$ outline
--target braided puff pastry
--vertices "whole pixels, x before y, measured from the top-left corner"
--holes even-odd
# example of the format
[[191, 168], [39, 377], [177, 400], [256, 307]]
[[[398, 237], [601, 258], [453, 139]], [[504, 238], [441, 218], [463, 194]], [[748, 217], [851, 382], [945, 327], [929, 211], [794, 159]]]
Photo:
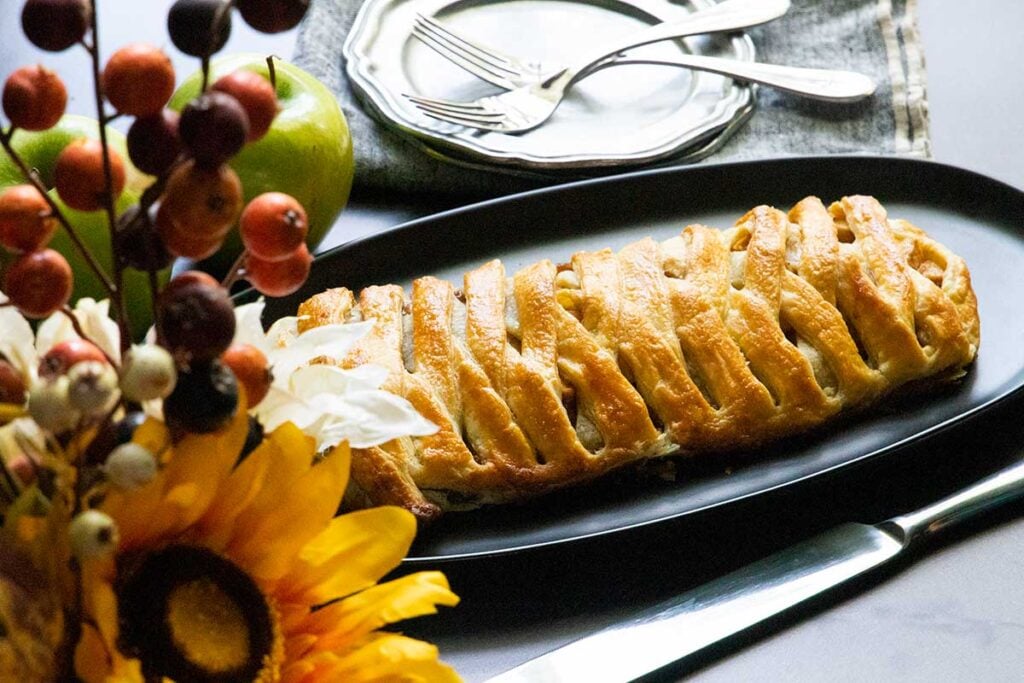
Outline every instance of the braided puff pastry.
[[400, 286], [370, 286], [355, 297], [346, 289], [329, 290], [306, 301], [299, 310], [301, 328], [358, 319], [374, 319], [374, 328], [342, 362], [347, 367], [373, 362], [391, 370], [384, 388], [407, 399], [440, 429], [433, 436], [399, 439], [374, 448], [353, 451], [351, 503], [403, 505], [425, 520], [448, 510], [524, 498], [595, 476], [631, 462], [661, 456], [748, 447], [821, 424], [841, 410], [866, 403], [911, 380], [958, 378], [976, 355], [980, 325], [968, 271], [962, 259], [906, 221], [889, 219], [875, 198], [852, 195], [826, 207], [816, 197], [805, 198], [787, 214], [766, 206], [756, 207], [725, 232], [694, 224], [664, 243], [645, 238], [618, 251], [579, 252], [562, 267], [543, 260], [510, 275], [496, 259], [466, 274], [461, 293], [447, 282], [427, 276], [414, 281], [410, 301]]

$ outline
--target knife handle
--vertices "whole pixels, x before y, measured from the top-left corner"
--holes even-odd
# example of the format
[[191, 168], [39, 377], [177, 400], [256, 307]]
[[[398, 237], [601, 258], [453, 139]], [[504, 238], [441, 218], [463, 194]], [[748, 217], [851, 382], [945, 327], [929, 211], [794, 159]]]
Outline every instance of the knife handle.
[[880, 525], [891, 530], [895, 527], [902, 535], [905, 543], [937, 533], [947, 527], [1005, 503], [1024, 494], [1024, 460], [1011, 466], [937, 502], [915, 511], [891, 519]]

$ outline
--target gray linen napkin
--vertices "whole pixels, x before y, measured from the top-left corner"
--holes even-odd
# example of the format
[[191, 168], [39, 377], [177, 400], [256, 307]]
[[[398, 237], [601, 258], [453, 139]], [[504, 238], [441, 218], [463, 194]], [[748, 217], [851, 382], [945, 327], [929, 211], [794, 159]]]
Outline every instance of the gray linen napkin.
[[[924, 63], [916, 22], [916, 0], [795, 0], [788, 14], [782, 19], [751, 30], [760, 61], [860, 71], [876, 79], [880, 86], [874, 97], [858, 104], [836, 105], [780, 94], [769, 88], [759, 88], [756, 111], [749, 120], [708, 162], [796, 155], [869, 153], [930, 156]], [[404, 191], [467, 195], [478, 197], [496, 196], [537, 186], [546, 181], [522, 179], [496, 168], [493, 173], [469, 170], [433, 158], [367, 114], [347, 81], [342, 46], [362, 0], [314, 0], [297, 39], [295, 62], [323, 81], [338, 96], [352, 131], [356, 161], [356, 185]]]

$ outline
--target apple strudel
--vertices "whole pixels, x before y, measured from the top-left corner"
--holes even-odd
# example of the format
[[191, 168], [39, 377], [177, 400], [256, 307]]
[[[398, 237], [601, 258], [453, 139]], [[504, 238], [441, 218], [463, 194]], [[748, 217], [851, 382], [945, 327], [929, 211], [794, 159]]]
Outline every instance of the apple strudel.
[[909, 381], [955, 379], [974, 360], [980, 340], [977, 304], [964, 261], [909, 222], [890, 218], [873, 197], [849, 196], [827, 207], [816, 197], [805, 198], [787, 213], [767, 206], [754, 207], [727, 231], [691, 224], [666, 242], [646, 238], [620, 249], [577, 253], [563, 266], [542, 260], [510, 275], [497, 259], [466, 273], [461, 290], [440, 279], [425, 276], [414, 281], [410, 297], [396, 285], [366, 287], [358, 296], [343, 287], [314, 296], [299, 307], [300, 329], [357, 319], [374, 319], [373, 330], [350, 351], [342, 365], [379, 364], [391, 371], [383, 388], [404, 397], [440, 428], [435, 434], [353, 451], [350, 500], [358, 505], [398, 504], [428, 521], [448, 510], [521, 499], [588, 479], [632, 462], [668, 455], [747, 448], [820, 425], [844, 409], [867, 404]]

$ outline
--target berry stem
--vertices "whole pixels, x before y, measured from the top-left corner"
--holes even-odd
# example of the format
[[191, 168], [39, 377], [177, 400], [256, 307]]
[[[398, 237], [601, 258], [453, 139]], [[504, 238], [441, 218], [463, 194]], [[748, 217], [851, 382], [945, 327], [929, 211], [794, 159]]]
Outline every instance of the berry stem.
[[234, 5], [234, 0], [225, 0], [218, 8], [211, 25], [210, 41], [206, 53], [201, 57], [202, 79], [201, 88], [200, 92], [206, 92], [208, 88], [209, 80], [210, 58], [214, 51], [223, 26], [230, 16], [230, 12]]
[[152, 315], [155, 328], [159, 330], [159, 303], [158, 299], [160, 290], [156, 271], [151, 270], [147, 271], [148, 277], [148, 281], [151, 297]]
[[248, 251], [244, 249], [242, 251], [228, 270], [220, 285], [228, 291], [244, 275], [244, 267], [245, 261], [248, 255]]
[[123, 260], [120, 256], [118, 242], [115, 235], [117, 218], [113, 193], [113, 178], [106, 129], [107, 119], [101, 85], [98, 18], [98, 2], [93, 2], [90, 17], [91, 39], [86, 47], [91, 59], [94, 93], [102, 153], [105, 184], [105, 190], [103, 198], [104, 208], [108, 218], [114, 274], [114, 290], [111, 296], [117, 315], [117, 323], [120, 329], [122, 352], [130, 347], [131, 339], [127, 310], [123, 294]]
[[11, 143], [14, 130], [12, 126], [5, 135], [0, 135], [0, 142], [9, 157], [18, 167], [24, 178], [38, 190], [48, 205], [52, 214], [62, 226], [78, 251], [83, 257], [112, 299], [118, 295], [118, 289], [94, 255], [82, 240], [38, 177], [13, 148]]
[[60, 311], [68, 318], [76, 334], [82, 339], [92, 344], [101, 351], [109, 364], [115, 368], [119, 367], [117, 362], [109, 355], [105, 349], [90, 338], [83, 329], [74, 312], [69, 306], [65, 305]]

